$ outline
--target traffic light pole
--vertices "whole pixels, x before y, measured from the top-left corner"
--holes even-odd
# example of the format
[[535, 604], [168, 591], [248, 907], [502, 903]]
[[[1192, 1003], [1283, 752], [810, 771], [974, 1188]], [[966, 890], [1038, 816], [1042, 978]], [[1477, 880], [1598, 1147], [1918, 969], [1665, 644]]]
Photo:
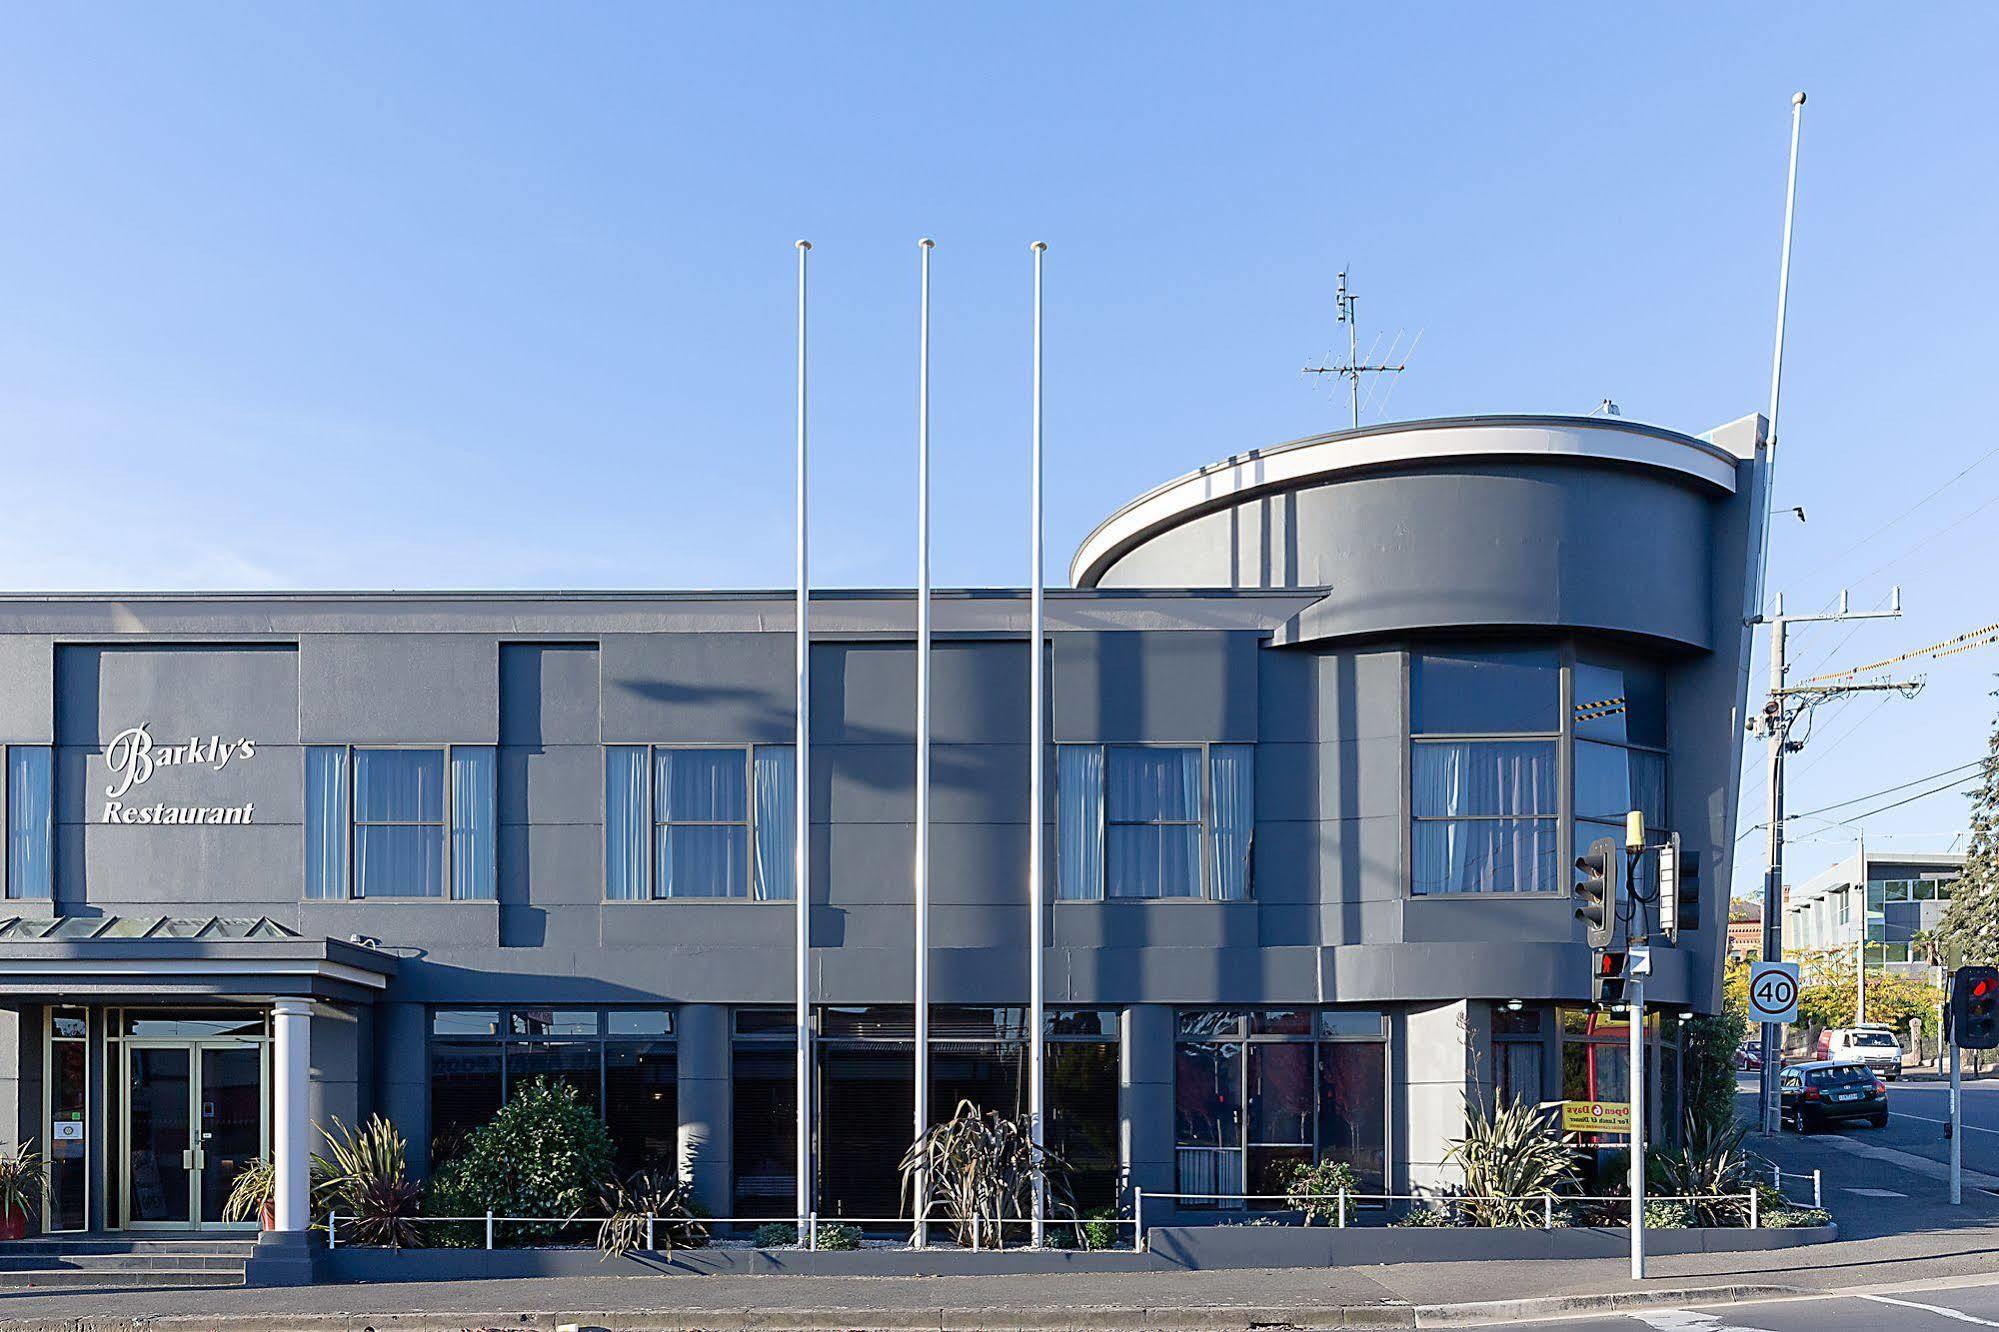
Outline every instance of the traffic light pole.
[[1645, 982], [1642, 976], [1633, 976], [1629, 990], [1629, 1080], [1631, 1108], [1629, 1183], [1630, 1195], [1630, 1270], [1633, 1280], [1645, 1279], [1645, 1233], [1646, 1117]]
[[1953, 1030], [1950, 1041], [1951, 1056], [1949, 1108], [1950, 1132], [1950, 1201], [1952, 1205], [1962, 1205], [1962, 1171], [1961, 1150], [1962, 1138], [1961, 1115], [1961, 1050]]

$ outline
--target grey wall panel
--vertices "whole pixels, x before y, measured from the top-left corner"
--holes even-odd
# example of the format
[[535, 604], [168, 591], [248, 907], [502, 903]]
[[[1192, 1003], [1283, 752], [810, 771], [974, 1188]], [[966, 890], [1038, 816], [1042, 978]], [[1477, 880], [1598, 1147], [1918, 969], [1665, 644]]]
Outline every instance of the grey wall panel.
[[[816, 744], [813, 751], [814, 819], [841, 822], [914, 822], [915, 753], [913, 745]], [[1028, 747], [1023, 744], [932, 744], [931, 755], [931, 815], [933, 823], [1023, 822], [1028, 804]], [[1046, 758], [1051, 793], [1055, 767], [1052, 747]]]
[[1574, 917], [1575, 902], [1565, 893], [1516, 897], [1499, 893], [1481, 900], [1411, 898], [1403, 909], [1403, 937], [1410, 943], [1524, 941], [1569, 942], [1576, 939], [1581, 925]]
[[33, 634], [0, 634], [0, 743], [46, 744], [55, 739], [55, 674], [53, 641], [49, 636]]
[[1677, 479], [1605, 465], [1492, 461], [1354, 477], [1248, 503], [1257, 515], [1247, 523], [1241, 506], [1210, 513], [1154, 536], [1114, 563], [1101, 581], [1105, 587], [1190, 586], [1326, 587], [1331, 595], [1308, 616], [1312, 636], [1325, 637], [1453, 626], [1571, 625], [1623, 630], [1705, 647], [1712, 642], [1710, 587], [1710, 507], [1708, 495]]
[[484, 959], [498, 947], [498, 904], [486, 901], [445, 901], [434, 899], [307, 901], [298, 904], [299, 929], [306, 933], [340, 939], [356, 933], [379, 939], [389, 951], [437, 959]]
[[1254, 741], [1257, 737], [1257, 640], [1256, 635], [1178, 631], [1167, 633], [1065, 633], [1054, 636], [1052, 738], [1057, 741]]
[[303, 897], [303, 852], [298, 827], [280, 825], [155, 827], [91, 825], [68, 825], [58, 829], [56, 874], [57, 896], [66, 903], [86, 901], [109, 912], [143, 905], [157, 914], [264, 914], [263, 909], [280, 904], [287, 912]]
[[595, 745], [601, 734], [599, 652], [593, 643], [534, 644], [504, 643], [499, 646], [500, 743], [532, 747], [571, 744]]
[[585, 824], [504, 825], [499, 829], [497, 865], [501, 899], [547, 906], [570, 904], [592, 906], [604, 902], [605, 892], [601, 828]]
[[63, 645], [56, 648], [56, 724], [60, 743], [99, 748], [126, 728], [144, 725], [155, 743], [166, 744], [217, 735], [230, 739], [246, 736], [259, 743], [286, 744], [298, 739], [298, 655], [289, 645], [249, 646], [211, 646], [192, 644], [135, 644], [110, 646]]
[[1166, 947], [1189, 948], [1254, 948], [1257, 942], [1257, 903], [1221, 903], [1198, 901], [1131, 901], [1063, 902], [1054, 905], [1054, 943], [1072, 949]]
[[702, 634], [610, 635], [602, 639], [603, 735], [607, 743], [734, 743], [790, 741], [795, 726], [794, 683], [795, 638], [787, 634], [714, 633]]
[[501, 824], [600, 824], [603, 817], [604, 750], [597, 745], [553, 744], [535, 747], [502, 745], [498, 755], [498, 811]]
[[753, 948], [762, 949], [760, 968], [774, 968], [789, 988], [789, 957], [793, 937], [795, 912], [792, 903], [665, 901], [660, 902], [605, 904], [592, 918], [599, 923], [600, 938], [607, 949], [652, 949], [670, 945]]
[[[912, 744], [915, 730], [915, 649], [910, 643], [856, 643], [815, 646], [813, 657], [813, 734], [816, 742], [843, 744]], [[933, 641], [931, 671], [933, 744], [1024, 743], [1027, 735], [1027, 660], [1025, 643]]]
[[1256, 750], [1256, 805], [1258, 822], [1296, 820], [1334, 820], [1401, 815], [1405, 808], [1405, 741], [1398, 735], [1365, 740], [1312, 744], [1262, 742]]
[[491, 636], [451, 634], [378, 634], [370, 635], [306, 635], [299, 644], [299, 737], [310, 742], [427, 742], [496, 743], [498, 734], [498, 645]]

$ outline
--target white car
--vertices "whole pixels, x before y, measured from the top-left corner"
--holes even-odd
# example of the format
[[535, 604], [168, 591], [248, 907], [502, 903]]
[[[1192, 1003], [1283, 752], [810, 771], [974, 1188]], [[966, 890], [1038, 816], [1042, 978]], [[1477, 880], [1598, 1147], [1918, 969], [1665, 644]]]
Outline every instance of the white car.
[[1815, 1055], [1817, 1059], [1862, 1064], [1885, 1079], [1897, 1079], [1901, 1073], [1903, 1050], [1892, 1030], [1884, 1026], [1867, 1025], [1855, 1027], [1829, 1029], [1820, 1035]]

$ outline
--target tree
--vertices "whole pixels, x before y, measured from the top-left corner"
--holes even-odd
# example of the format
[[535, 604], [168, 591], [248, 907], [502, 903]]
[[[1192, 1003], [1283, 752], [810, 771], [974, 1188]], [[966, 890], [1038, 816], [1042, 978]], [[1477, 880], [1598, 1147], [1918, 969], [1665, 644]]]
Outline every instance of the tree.
[[[571, 1218], [590, 1208], [610, 1174], [614, 1153], [612, 1141], [596, 1111], [569, 1085], [539, 1076], [522, 1081], [492, 1119], [468, 1135], [462, 1155], [439, 1168], [428, 1193], [434, 1216], [479, 1216], [489, 1210], [500, 1216], [536, 1218]], [[504, 1233], [513, 1239], [550, 1240], [563, 1236], [562, 1225], [511, 1224]]]
[[1995, 723], [1989, 738], [1989, 751], [1978, 786], [1972, 797], [1971, 835], [1964, 872], [1952, 889], [1952, 900], [1940, 920], [1937, 932], [1946, 957], [1954, 955], [1957, 963], [1991, 963], [1999, 960], [1999, 723]]
[[[1856, 1022], [1856, 974], [1853, 950], [1804, 954], [1802, 958], [1798, 1025], [1808, 1031], [1850, 1026]], [[1935, 1039], [1938, 1009], [1944, 998], [1941, 988], [1927, 980], [1899, 972], [1870, 968], [1866, 984], [1866, 1018], [1869, 1023], [1887, 1025], [1899, 1035], [1906, 1032], [1910, 1018], [1920, 1019], [1927, 1039]]]

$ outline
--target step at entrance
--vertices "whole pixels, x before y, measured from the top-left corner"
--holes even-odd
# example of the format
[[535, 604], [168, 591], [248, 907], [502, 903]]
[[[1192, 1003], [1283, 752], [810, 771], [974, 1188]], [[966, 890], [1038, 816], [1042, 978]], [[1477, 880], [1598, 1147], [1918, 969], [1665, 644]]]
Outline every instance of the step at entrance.
[[43, 1288], [215, 1287], [243, 1285], [246, 1263], [255, 1249], [255, 1240], [184, 1238], [138, 1239], [115, 1236], [77, 1236], [44, 1238], [0, 1243], [0, 1289]]

